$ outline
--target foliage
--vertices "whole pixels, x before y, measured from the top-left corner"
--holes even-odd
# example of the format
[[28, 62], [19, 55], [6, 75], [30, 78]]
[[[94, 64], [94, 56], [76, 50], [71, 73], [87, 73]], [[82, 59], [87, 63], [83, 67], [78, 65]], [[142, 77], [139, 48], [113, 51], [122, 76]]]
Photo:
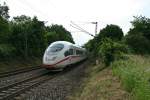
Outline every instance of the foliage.
[[109, 38], [116, 41], [117, 39], [117, 41], [122, 39], [123, 37], [123, 32], [122, 30], [119, 26], [115, 25], [110, 24], [112, 25], [107, 25], [106, 27], [101, 30], [98, 36], [100, 38]]
[[[85, 44], [85, 46], [87, 49], [88, 50], [95, 56], [97, 56], [97, 55], [99, 52], [100, 47], [103, 43], [104, 46], [104, 41], [102, 41], [106, 39], [105, 38], [111, 39], [113, 41], [121, 41], [123, 37], [123, 33], [121, 28], [119, 26], [115, 25], [111, 25], [113, 24], [109, 25], [108, 25], [100, 31], [98, 35], [92, 39], [93, 40], [87, 41], [89, 42]], [[111, 45], [110, 43], [109, 45]], [[110, 59], [112, 59], [111, 57]]]
[[0, 16], [0, 43], [3, 43], [7, 41], [9, 34], [9, 25], [8, 21], [4, 19], [4, 18]]
[[45, 25], [44, 21], [41, 21], [36, 17], [31, 18], [31, 17], [24, 15], [13, 17], [14, 18], [10, 21], [8, 20], [9, 16], [8, 12], [9, 10], [8, 6], [4, 3], [4, 5], [1, 5], [0, 3], [0, 56], [18, 56], [26, 58], [37, 56], [42, 56], [44, 51], [49, 44], [55, 41], [61, 41], [59, 40], [74, 42], [70, 32], [65, 29], [62, 25], [57, 25], [45, 26]]
[[8, 19], [9, 18], [9, 14], [8, 13], [9, 9], [5, 2], [4, 3], [2, 6], [0, 3], [0, 16], [5, 19]]
[[150, 89], [149, 78], [150, 72], [149, 74], [150, 59], [149, 57], [137, 56], [128, 55], [129, 59], [123, 60], [116, 60], [116, 61], [112, 63], [113, 73], [118, 76], [121, 80], [122, 84], [126, 90], [132, 94], [132, 98], [135, 100], [149, 100], [150, 98]]
[[45, 33], [44, 29], [45, 25], [44, 27], [44, 22], [40, 21], [35, 17], [32, 19], [29, 17], [27, 17], [23, 15], [23, 16], [18, 17], [20, 16], [14, 18], [14, 19], [11, 23], [11, 34], [12, 32], [10, 39], [8, 40], [13, 42], [11, 42], [14, 47], [17, 48], [17, 52], [19, 56], [20, 54], [25, 56], [32, 55], [37, 55], [37, 56], [41, 54], [45, 48], [46, 44], [45, 46], [44, 31]]
[[132, 23], [132, 27], [128, 33], [128, 34], [125, 39], [125, 41], [130, 47], [131, 48], [133, 49], [134, 53], [141, 54], [149, 54], [150, 52], [150, 44], [149, 46], [150, 42], [150, 19], [142, 16], [138, 16], [133, 18], [135, 19], [130, 23]]
[[102, 58], [104, 62], [106, 65], [107, 66], [109, 66], [111, 62], [112, 62], [116, 59], [119, 59], [123, 57], [123, 54], [127, 52], [127, 46], [124, 44], [118, 43], [120, 42], [115, 42], [108, 38], [104, 38], [106, 39], [103, 39], [100, 46], [99, 47], [99, 54]]
[[[47, 35], [47, 42], [50, 43], [53, 41], [61, 40], [62, 41], [66, 41], [74, 43], [73, 39], [70, 32], [65, 29], [62, 25], [59, 25], [55, 24], [57, 25], [52, 25], [46, 28], [47, 32], [46, 37]], [[56, 38], [51, 38], [54, 37]]]
[[97, 56], [98, 49], [98, 45], [99, 43], [95, 38], [93, 39], [88, 41], [84, 46], [85, 48], [95, 56]]
[[133, 27], [133, 29], [132, 27], [128, 33], [130, 34], [143, 33], [141, 34], [149, 40], [150, 40], [150, 19], [142, 16], [139, 16], [135, 17], [134, 15], [134, 19], [131, 23]]
[[[1, 57], [4, 57], [11, 56], [9, 55], [14, 56], [13, 53], [14, 51], [15, 53], [15, 49], [12, 45], [6, 44], [0, 44], [0, 53]], [[3, 58], [0, 58], [0, 60], [1, 59]]]
[[56, 32], [49, 32], [47, 31], [45, 35], [45, 38], [47, 42], [47, 46], [48, 45], [53, 42], [56, 41], [60, 40], [59, 39], [58, 33], [57, 35]]
[[132, 53], [141, 54], [149, 54], [150, 52], [150, 44], [149, 46], [150, 42], [147, 38], [140, 34], [135, 34], [133, 35], [129, 35], [125, 36], [125, 42], [128, 46], [129, 44], [130, 49], [131, 47], [133, 51]]

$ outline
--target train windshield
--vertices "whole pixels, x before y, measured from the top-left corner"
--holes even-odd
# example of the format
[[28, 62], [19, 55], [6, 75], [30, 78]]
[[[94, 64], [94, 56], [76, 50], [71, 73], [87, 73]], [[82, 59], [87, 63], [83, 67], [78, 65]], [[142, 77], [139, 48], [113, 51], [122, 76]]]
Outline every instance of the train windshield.
[[64, 45], [62, 44], [54, 44], [54, 45], [50, 47], [49, 52], [56, 52], [61, 51], [64, 47]]

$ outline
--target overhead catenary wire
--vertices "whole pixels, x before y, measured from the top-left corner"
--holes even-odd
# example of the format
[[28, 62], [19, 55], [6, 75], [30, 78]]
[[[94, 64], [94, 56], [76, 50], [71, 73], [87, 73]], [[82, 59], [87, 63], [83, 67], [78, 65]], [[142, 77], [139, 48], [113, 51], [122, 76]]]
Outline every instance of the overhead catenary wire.
[[95, 24], [95, 37], [97, 34], [98, 22], [99, 21], [93, 21], [89, 22], [78, 22], [80, 23], [84, 24], [82, 23], [87, 24]]
[[77, 27], [72, 25], [71, 23], [70, 26], [83, 32], [84, 30], [81, 29]]
[[90, 33], [86, 31], [79, 28], [72, 25], [69, 25], [72, 27], [81, 31], [78, 32], [83, 32], [93, 37], [95, 36]]
[[38, 14], [40, 16], [46, 19], [50, 18], [46, 16], [48, 16], [48, 15], [41, 11], [33, 7], [32, 6], [27, 0], [16, 0], [19, 2], [24, 5], [30, 9], [34, 12]]
[[86, 32], [90, 34], [91, 34], [91, 33], [82, 28], [78, 25], [71, 21], [71, 24], [75, 25], [76, 28], [77, 26], [77, 28]]
[[96, 37], [94, 35], [82, 28], [78, 25], [71, 21], [71, 22], [70, 26], [81, 31], [82, 32], [83, 32], [93, 37]]

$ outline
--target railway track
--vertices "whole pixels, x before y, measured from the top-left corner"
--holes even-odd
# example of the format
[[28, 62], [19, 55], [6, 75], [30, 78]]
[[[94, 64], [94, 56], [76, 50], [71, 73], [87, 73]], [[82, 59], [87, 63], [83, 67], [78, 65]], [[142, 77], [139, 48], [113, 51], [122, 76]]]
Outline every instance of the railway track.
[[12, 71], [11, 71], [0, 73], [0, 78], [7, 77], [9, 76], [18, 74], [30, 71], [38, 69], [42, 69], [42, 67], [38, 66], [34, 66], [36, 67], [25, 68]]
[[45, 72], [47, 73], [44, 73], [36, 76], [34, 76], [30, 78], [24, 79], [18, 82], [14, 83], [11, 84], [0, 88], [0, 100], [13, 100], [13, 98], [20, 94], [21, 94], [26, 91], [32, 88], [33, 87], [34, 87], [41, 84], [42, 83], [55, 77], [54, 73]]
[[[7, 85], [0, 87], [0, 100], [15, 100], [13, 99], [17, 100], [14, 98], [17, 97], [21, 94], [25, 93], [25, 92], [30, 90], [30, 89], [39, 85], [51, 79], [56, 77], [57, 76], [61, 75], [73, 69], [77, 66], [81, 64], [80, 63], [75, 65], [74, 66], [65, 68], [63, 71], [58, 73], [59, 72], [51, 71], [46, 71], [40, 74], [36, 74], [31, 77], [27, 77], [21, 80]], [[21, 73], [20, 71], [19, 73]]]

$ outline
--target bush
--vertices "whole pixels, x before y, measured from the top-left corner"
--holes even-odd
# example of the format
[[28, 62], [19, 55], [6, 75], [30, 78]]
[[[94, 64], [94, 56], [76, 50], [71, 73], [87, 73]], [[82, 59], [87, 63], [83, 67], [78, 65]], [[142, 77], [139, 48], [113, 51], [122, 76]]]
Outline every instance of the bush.
[[125, 42], [128, 46], [129, 44], [129, 46], [133, 51], [133, 53], [140, 54], [149, 54], [150, 52], [150, 44], [149, 46], [150, 42], [146, 37], [145, 37], [141, 35], [137, 35], [139, 34], [135, 35], [127, 35], [125, 39]]
[[118, 43], [120, 42], [115, 42], [108, 38], [104, 38], [106, 39], [103, 39], [99, 48], [99, 54], [102, 58], [104, 62], [106, 65], [107, 66], [109, 66], [111, 62], [112, 62], [116, 59], [118, 59], [122, 58], [124, 53], [128, 51], [127, 48], [128, 47], [124, 44]]
[[121, 28], [119, 26], [111, 24], [112, 25], [107, 25], [106, 27], [101, 30], [100, 29], [100, 34], [97, 36], [100, 38], [109, 38], [113, 40], [118, 41], [122, 40], [123, 36], [123, 32]]
[[15, 54], [15, 50], [16, 50], [14, 47], [8, 44], [0, 44], [0, 56], [2, 57], [6, 57], [11, 56]]

